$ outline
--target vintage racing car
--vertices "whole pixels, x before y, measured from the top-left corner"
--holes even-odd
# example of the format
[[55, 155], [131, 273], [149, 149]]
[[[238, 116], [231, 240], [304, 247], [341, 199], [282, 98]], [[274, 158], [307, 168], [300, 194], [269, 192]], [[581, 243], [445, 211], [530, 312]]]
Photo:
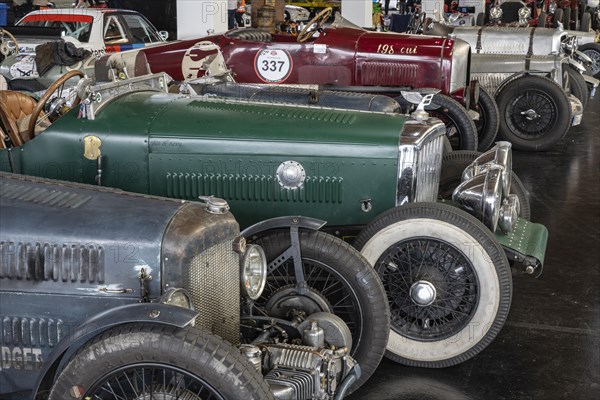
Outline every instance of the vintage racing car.
[[[226, 67], [231, 70], [236, 82], [245, 83], [294, 84], [317, 84], [335, 89], [371, 93], [385, 93], [395, 97], [407, 106], [415, 107], [401, 95], [401, 91], [419, 91], [426, 94], [434, 89], [441, 92], [427, 109], [445, 122], [454, 148], [473, 150], [486, 149], [493, 144], [498, 126], [497, 109], [493, 98], [475, 82], [471, 80], [469, 65], [471, 50], [467, 44], [459, 40], [366, 31], [337, 15], [335, 22], [321, 30], [321, 27], [329, 17], [331, 8], [320, 12], [297, 36], [286, 34], [274, 34], [258, 29], [237, 29], [196, 40], [179, 41], [151, 48], [142, 49], [153, 72], [166, 72], [176, 80], [193, 79], [203, 76], [202, 64], [217, 51], [222, 53]], [[196, 44], [208, 42], [216, 44], [217, 50], [207, 51]], [[476, 113], [478, 124], [476, 128], [465, 107]]]
[[448, 35], [465, 40], [474, 49], [470, 64], [471, 74], [494, 95], [499, 108], [500, 126], [498, 137], [511, 142], [516, 149], [537, 151], [549, 149], [565, 136], [571, 126], [579, 124], [583, 114], [583, 107], [589, 96], [587, 82], [593, 86], [591, 93], [592, 97], [599, 80], [580, 74], [586, 69], [571, 56], [576, 50], [577, 39], [562, 31], [546, 28], [477, 27], [453, 27], [434, 22], [426, 26], [425, 34]]
[[292, 283], [272, 294], [266, 304], [256, 301], [285, 277], [267, 271], [266, 255], [259, 244], [247, 244], [225, 200], [209, 197], [198, 203], [128, 193], [118, 190], [11, 174], [0, 173], [0, 328], [3, 333], [1, 352], [0, 396], [24, 394], [34, 399], [92, 399], [233, 399], [246, 400], [291, 399], [298, 400], [342, 398], [361, 376], [361, 367], [349, 353], [356, 353], [366, 361], [367, 376], [383, 356], [389, 324], [385, 293], [379, 278], [362, 256], [342, 240], [312, 229], [278, 234], [265, 250], [272, 252], [281, 251], [280, 265], [295, 262], [305, 274], [302, 296]]
[[[89, 50], [95, 58], [106, 54], [144, 47], [165, 42], [167, 33], [158, 32], [150, 22], [142, 15], [134, 11], [115, 9], [76, 8], [78, 9], [55, 9], [36, 11], [30, 13], [16, 23], [15, 27], [8, 27], [3, 30], [8, 33], [1, 36], [0, 52], [8, 57], [2, 64], [0, 72], [7, 79], [29, 76], [37, 76], [35, 57], [35, 50], [37, 46], [52, 40], [62, 39], [72, 43], [78, 48]], [[55, 75], [54, 80], [59, 77]]]
[[[486, 153], [448, 151], [444, 125], [424, 112], [424, 103], [433, 97], [427, 95], [412, 118], [397, 114], [237, 100], [167, 93], [168, 75], [159, 74], [94, 85], [84, 79], [77, 85], [81, 103], [36, 136], [37, 113], [63, 109], [64, 102], [48, 93], [36, 103], [15, 92], [4, 91], [11, 112], [4, 112], [4, 125], [9, 127], [5, 150], [0, 150], [0, 169], [13, 172], [97, 184], [138, 192], [191, 200], [210, 194], [226, 199], [243, 227], [268, 219], [297, 213], [327, 221], [324, 230], [345, 238], [358, 235], [354, 243], [381, 276], [388, 293], [392, 328], [387, 348], [389, 358], [411, 365], [433, 367], [454, 365], [476, 355], [491, 342], [505, 322], [510, 307], [512, 282], [507, 254], [518, 270], [533, 274], [541, 272], [547, 240], [547, 229], [517, 216], [527, 217], [530, 212], [526, 192], [512, 172], [510, 143], [501, 143]], [[274, 311], [290, 301], [299, 270], [292, 264], [281, 264], [277, 257], [283, 250], [278, 230], [263, 235], [246, 232], [247, 239], [264, 247], [274, 280], [256, 302]], [[317, 309], [338, 301], [322, 301], [330, 292], [318, 288], [303, 293], [302, 304]], [[30, 109], [35, 114], [22, 132], [19, 121]], [[353, 353], [366, 376], [370, 375], [369, 362]], [[354, 303], [352, 314], [362, 315], [363, 303]], [[438, 204], [438, 195], [455, 204]], [[309, 277], [325, 282], [317, 273]], [[60, 80], [52, 89], [60, 92]], [[350, 330], [363, 325], [355, 321]]]

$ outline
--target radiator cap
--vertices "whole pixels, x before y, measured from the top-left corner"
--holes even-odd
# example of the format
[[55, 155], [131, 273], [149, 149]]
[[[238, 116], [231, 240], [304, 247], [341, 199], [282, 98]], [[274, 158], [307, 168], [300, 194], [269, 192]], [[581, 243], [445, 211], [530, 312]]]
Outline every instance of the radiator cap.
[[206, 209], [209, 213], [216, 214], [223, 214], [227, 212], [230, 208], [226, 200], [217, 197], [211, 196], [199, 196], [199, 200], [205, 203]]

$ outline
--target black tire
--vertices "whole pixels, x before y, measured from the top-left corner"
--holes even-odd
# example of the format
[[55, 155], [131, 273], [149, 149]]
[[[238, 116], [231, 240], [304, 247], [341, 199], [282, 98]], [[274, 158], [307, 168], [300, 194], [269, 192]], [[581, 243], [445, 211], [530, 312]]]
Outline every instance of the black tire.
[[[463, 211], [449, 205], [436, 203], [414, 203], [392, 209], [382, 214], [366, 226], [357, 238], [356, 245], [382, 278], [387, 291], [391, 310], [391, 329], [386, 356], [394, 361], [411, 366], [436, 368], [452, 366], [465, 361], [479, 353], [493, 340], [505, 323], [510, 307], [512, 292], [512, 280], [508, 262], [504, 252], [492, 233], [480, 222]], [[423, 289], [428, 289], [430, 295], [421, 297], [421, 305], [417, 305], [418, 295], [423, 293]]]
[[[351, 354], [358, 362], [362, 371], [359, 381], [351, 387], [354, 391], [370, 377], [379, 364], [385, 352], [389, 329], [389, 310], [387, 306], [387, 300], [383, 286], [378, 276], [368, 263], [357, 251], [344, 241], [326, 233], [315, 231], [300, 231], [299, 236], [302, 264], [308, 287], [313, 290], [308, 295], [325, 299], [331, 309], [310, 310], [309, 314], [318, 311], [330, 312], [343, 319], [350, 329], [353, 341]], [[294, 271], [293, 260], [289, 259], [269, 272], [264, 292], [256, 302], [256, 306], [265, 308], [269, 299], [277, 292], [294, 286], [296, 282], [296, 275]], [[262, 246], [269, 262], [280, 256], [291, 244], [290, 234], [286, 231], [270, 233], [252, 241]]]
[[562, 20], [565, 31], [571, 29], [571, 10], [569, 5], [567, 8], [563, 9], [563, 18]]
[[485, 20], [485, 15], [483, 12], [479, 12], [476, 18], [476, 23], [474, 23], [478, 26], [484, 26]]
[[580, 100], [584, 108], [586, 107], [589, 97], [589, 93], [586, 82], [579, 71], [574, 67], [570, 65], [566, 65], [566, 70], [569, 77], [569, 87], [571, 92], [574, 96]]
[[440, 106], [437, 110], [430, 107], [424, 107], [431, 115], [442, 120], [446, 126], [447, 135], [453, 149], [459, 150], [476, 150], [478, 147], [477, 134], [477, 130], [473, 121], [464, 107], [457, 101], [445, 95], [438, 93], [433, 98], [432, 102]]
[[[462, 173], [466, 167], [472, 163], [482, 153], [471, 151], [454, 151], [444, 155], [442, 159], [442, 166], [440, 178], [438, 197], [441, 199], [451, 200], [454, 189], [461, 183]], [[510, 192], [518, 197], [520, 204], [520, 217], [527, 220], [531, 219], [531, 209], [528, 191], [523, 184], [514, 171], [512, 171], [512, 180]]]
[[[77, 386], [86, 390], [85, 395], [72, 398], [98, 398], [109, 399], [106, 393], [113, 393], [115, 399], [150, 397], [154, 394], [161, 398], [174, 397], [197, 399], [203, 398], [248, 399], [274, 399], [265, 380], [243, 357], [237, 348], [215, 335], [190, 327], [182, 329], [170, 326], [137, 324], [121, 326], [110, 330], [92, 340], [76, 353], [59, 375], [50, 394], [49, 400], [64, 399]], [[113, 391], [107, 390], [105, 385], [110, 385]], [[102, 397], [95, 397], [95, 393], [102, 393]], [[149, 377], [153, 383], [146, 386]], [[188, 386], [181, 389], [183, 382]]]
[[547, 14], [545, 12], [541, 12], [538, 17], [537, 27], [546, 27], [547, 18]]
[[498, 132], [499, 124], [499, 111], [496, 102], [486, 89], [480, 87], [479, 103], [476, 106], [476, 110], [480, 115], [479, 120], [474, 122], [477, 129], [478, 137], [478, 151], [482, 152], [490, 148], [495, 141]]
[[[558, 28], [559, 24], [559, 22], [563, 23], [563, 9], [559, 8], [557, 8], [553, 16], [553, 26], [554, 28]], [[566, 26], [565, 29], [568, 29]]]
[[586, 69], [586, 74], [592, 76], [597, 79], [600, 79], [600, 44], [596, 43], [590, 43], [579, 46], [578, 50], [582, 52], [586, 55], [592, 59], [592, 65]]
[[[498, 139], [511, 142], [514, 149], [530, 151], [543, 151], [552, 147], [565, 136], [571, 126], [572, 114], [570, 103], [567, 96], [561, 87], [551, 79], [540, 76], [526, 75], [515, 79], [503, 86], [496, 96], [496, 101], [499, 109], [500, 123]], [[533, 115], [520, 114], [531, 110]]]
[[592, 27], [591, 18], [591, 14], [588, 12], [584, 12], [582, 15], [580, 25], [580, 30], [584, 32], [588, 32], [590, 31]]

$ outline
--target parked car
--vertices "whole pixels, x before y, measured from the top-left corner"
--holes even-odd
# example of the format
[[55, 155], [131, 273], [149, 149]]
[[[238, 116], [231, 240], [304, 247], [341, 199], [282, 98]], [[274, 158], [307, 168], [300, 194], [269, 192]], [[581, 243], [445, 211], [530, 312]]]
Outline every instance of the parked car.
[[[95, 58], [105, 54], [140, 48], [165, 42], [167, 33], [158, 32], [150, 22], [142, 15], [134, 11], [119, 9], [97, 8], [78, 8], [76, 9], [52, 9], [31, 12], [17, 22], [15, 26], [4, 29], [13, 36], [4, 38], [2, 46], [19, 50], [3, 61], [0, 73], [7, 79], [38, 76], [35, 59], [35, 51], [38, 46], [49, 41], [62, 39], [73, 44], [78, 48], [89, 50]], [[52, 82], [61, 75], [52, 77]]]
[[[0, 396], [23, 392], [32, 398], [64, 399], [67, 392], [74, 398], [172, 398], [198, 399], [217, 398], [262, 400], [280, 398], [301, 400], [342, 398], [361, 376], [359, 365], [349, 354], [367, 346], [376, 353], [360, 356], [373, 363], [382, 357], [389, 325], [385, 294], [376, 274], [358, 252], [340, 240], [315, 230], [278, 235], [277, 248], [286, 251], [286, 240], [296, 244], [299, 267], [306, 271], [305, 297], [298, 295], [292, 285], [278, 292], [265, 307], [255, 301], [281, 277], [267, 276], [266, 256], [261, 245], [247, 244], [225, 200], [209, 197], [203, 203], [174, 200], [73, 183], [0, 173], [0, 258], [2, 267], [0, 277], [0, 327], [3, 332]], [[328, 282], [318, 283], [319, 293], [312, 286], [311, 272]], [[341, 309], [341, 316], [354, 316], [347, 324], [333, 312]], [[371, 341], [379, 342], [379, 351], [371, 346]], [[297, 260], [285, 253], [282, 259]], [[308, 304], [309, 298], [320, 303]]]
[[597, 87], [598, 80], [580, 73], [586, 69], [569, 55], [576, 49], [576, 38], [558, 30], [539, 28], [482, 27], [451, 27], [436, 22], [427, 26], [426, 34], [439, 35], [452, 35], [469, 43], [475, 50], [472, 56], [470, 66], [472, 76], [480, 81], [481, 85], [493, 93], [499, 108], [500, 122], [498, 137], [511, 142], [515, 149], [535, 151], [548, 150], [564, 137], [572, 125], [578, 125], [583, 115], [583, 104], [589, 97], [586, 81]]
[[[338, 16], [330, 26], [320, 29], [329, 17], [332, 9], [326, 9], [309, 22], [298, 35], [274, 34], [258, 29], [238, 29], [196, 40], [179, 41], [143, 50], [153, 72], [166, 72], [176, 80], [193, 79], [203, 76], [202, 63], [217, 51], [222, 53], [227, 68], [231, 70], [235, 81], [240, 83], [299, 84], [317, 84], [331, 86], [336, 90], [390, 94], [407, 107], [416, 107], [402, 96], [401, 91], [415, 91], [425, 94], [440, 91], [427, 110], [447, 123], [447, 133], [456, 148], [472, 150], [487, 148], [494, 142], [498, 123], [496, 106], [491, 96], [470, 78], [468, 65], [471, 49], [463, 41], [444, 38], [429, 38], [418, 35], [404, 35], [367, 31]], [[215, 44], [218, 50], [205, 51], [198, 43], [207, 41]], [[478, 116], [478, 135], [470, 114]]]
[[[410, 365], [440, 367], [457, 364], [477, 354], [493, 340], [506, 320], [511, 300], [512, 281], [506, 253], [519, 271], [535, 274], [542, 270], [547, 239], [546, 228], [516, 216], [530, 214], [526, 192], [512, 173], [510, 143], [501, 143], [481, 156], [477, 153], [447, 153], [444, 123], [424, 113], [424, 103], [433, 97], [426, 96], [413, 119], [402, 115], [166, 93], [169, 76], [159, 74], [94, 85], [84, 81], [77, 86], [83, 102], [36, 136], [37, 115], [32, 115], [33, 130], [21, 135], [13, 117], [7, 119], [10, 149], [0, 150], [0, 168], [12, 172], [105, 185], [141, 193], [193, 200], [210, 193], [227, 200], [243, 228], [266, 219], [297, 213], [328, 221], [323, 230], [347, 238], [356, 236], [354, 243], [383, 279], [389, 297], [392, 328], [387, 348], [388, 357]], [[320, 273], [301, 272], [293, 263], [281, 263], [279, 256], [289, 245], [288, 226], [283, 234], [277, 229], [262, 235], [246, 228], [243, 236], [263, 247], [270, 263], [268, 270], [273, 277], [255, 304], [283, 314], [295, 284], [307, 278], [322, 283], [330, 280]], [[352, 331], [373, 328], [358, 317], [366, 314], [365, 307], [379, 308], [378, 300], [357, 301], [349, 306], [332, 297], [337, 290], [326, 290], [315, 284], [315, 290], [299, 290], [305, 307], [339, 307], [351, 314], [344, 319]], [[62, 102], [48, 94], [30, 108], [59, 110]], [[364, 353], [353, 352], [367, 378], [375, 367]], [[455, 206], [437, 203], [438, 195], [449, 192]], [[367, 345], [374, 339], [365, 333], [355, 343]], [[363, 280], [359, 271], [344, 284]], [[310, 264], [332, 272], [315, 258]], [[17, 104], [26, 104], [19, 94], [4, 91], [21, 99]], [[298, 228], [315, 225], [296, 222]], [[281, 228], [276, 223], [262, 228]]]
[[[284, 5], [284, 20], [288, 22], [292, 22], [296, 23], [305, 22], [310, 19], [310, 12], [305, 8], [289, 4]], [[251, 26], [251, 1], [244, 1], [236, 11], [235, 17], [239, 28]]]

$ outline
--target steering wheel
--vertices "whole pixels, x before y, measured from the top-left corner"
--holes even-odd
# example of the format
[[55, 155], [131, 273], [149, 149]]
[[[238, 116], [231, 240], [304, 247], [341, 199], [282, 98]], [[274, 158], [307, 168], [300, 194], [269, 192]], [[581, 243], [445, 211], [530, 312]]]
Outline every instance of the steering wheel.
[[[311, 19], [297, 36], [297, 42], [302, 43], [310, 39], [325, 23], [330, 17], [332, 13], [332, 7], [327, 7], [321, 11]], [[316, 24], [314, 28], [312, 29], [313, 24]]]
[[[13, 50], [17, 52], [18, 52], [19, 46], [17, 41], [15, 37], [8, 31], [4, 29], [0, 28], [0, 54], [1, 54], [6, 57], [10, 55]], [[8, 36], [14, 43], [15, 47], [15, 49], [10, 49], [4, 42], [3, 37], [4, 35]]]
[[[33, 110], [30, 119], [27, 132], [31, 138], [35, 135], [35, 128], [37, 120], [40, 114], [47, 102], [57, 90], [63, 86], [68, 80], [76, 76], [83, 78], [84, 74], [79, 70], [71, 70], [60, 77], [49, 87], [39, 100]], [[81, 99], [77, 95], [71, 106], [71, 109], [75, 107], [80, 103]]]

